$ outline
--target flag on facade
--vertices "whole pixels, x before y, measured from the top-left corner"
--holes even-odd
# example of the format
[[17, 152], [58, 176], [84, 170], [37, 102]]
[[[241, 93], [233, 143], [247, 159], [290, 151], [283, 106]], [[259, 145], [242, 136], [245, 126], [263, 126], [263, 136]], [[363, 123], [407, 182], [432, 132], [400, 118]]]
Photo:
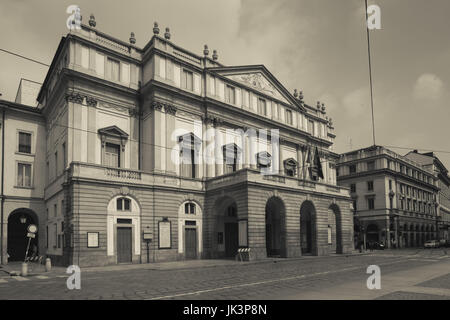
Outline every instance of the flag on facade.
[[316, 147], [315, 151], [314, 166], [315, 168], [319, 178], [323, 179], [324, 178], [322, 169], [321, 162], [317, 146]]

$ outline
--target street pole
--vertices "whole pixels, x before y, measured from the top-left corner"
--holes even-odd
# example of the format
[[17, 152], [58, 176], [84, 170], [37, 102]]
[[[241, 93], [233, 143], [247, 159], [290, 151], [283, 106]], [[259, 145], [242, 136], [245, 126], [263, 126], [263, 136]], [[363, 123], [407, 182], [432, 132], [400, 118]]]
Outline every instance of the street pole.
[[28, 241], [27, 247], [25, 255], [24, 262], [26, 262], [26, 260], [28, 253], [31, 239], [29, 236]]

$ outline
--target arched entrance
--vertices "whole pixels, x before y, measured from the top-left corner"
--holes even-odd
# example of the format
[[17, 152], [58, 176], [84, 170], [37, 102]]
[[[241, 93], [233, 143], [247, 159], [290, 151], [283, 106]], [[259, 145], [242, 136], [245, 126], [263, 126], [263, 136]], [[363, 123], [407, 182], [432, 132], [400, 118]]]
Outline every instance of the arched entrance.
[[[27, 228], [30, 224], [34, 224], [38, 227], [38, 219], [36, 214], [32, 210], [23, 208], [25, 209], [18, 209], [14, 211], [10, 214], [8, 218], [7, 239], [7, 252], [9, 256], [8, 261], [24, 261], [27, 247], [29, 238], [27, 236]], [[37, 232], [35, 238], [31, 239], [30, 243], [29, 256], [31, 251], [32, 253], [35, 247], [37, 251], [39, 247], [38, 244], [39, 228]]]
[[367, 237], [367, 241], [368, 243], [375, 242], [379, 242], [379, 229], [377, 225], [375, 224], [369, 224], [366, 231]]
[[403, 234], [403, 239], [404, 247], [409, 247], [409, 243], [408, 240], [409, 242], [408, 233], [408, 225], [405, 223], [403, 226], [403, 231], [402, 236]]
[[315, 207], [311, 201], [306, 201], [302, 203], [300, 211], [300, 235], [302, 255], [309, 254], [313, 254], [315, 249], [315, 241], [316, 236], [315, 223]]
[[267, 201], [265, 210], [266, 232], [266, 249], [268, 257], [286, 257], [285, 242], [285, 223], [284, 219], [285, 215], [285, 208], [283, 203], [281, 199], [274, 197], [272, 197]]
[[238, 214], [237, 205], [233, 198], [227, 196], [218, 200], [215, 205], [215, 209], [217, 218], [217, 223], [216, 227], [217, 233], [217, 251], [222, 257], [231, 258], [235, 258], [239, 247], [239, 233]]
[[330, 252], [334, 252], [339, 254], [342, 253], [342, 235], [341, 216], [339, 207], [335, 204], [333, 204], [329, 207], [328, 216], [328, 244], [330, 247]]

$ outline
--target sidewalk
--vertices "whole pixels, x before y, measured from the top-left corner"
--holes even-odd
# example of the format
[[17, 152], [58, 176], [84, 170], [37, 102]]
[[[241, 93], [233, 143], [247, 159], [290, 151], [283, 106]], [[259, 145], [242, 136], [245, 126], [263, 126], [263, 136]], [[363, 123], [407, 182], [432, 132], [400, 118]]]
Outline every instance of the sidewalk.
[[[47, 272], [45, 270], [45, 265], [36, 263], [28, 263], [28, 276], [33, 276], [43, 274], [65, 274], [66, 268], [67, 267], [52, 266], [51, 271]], [[22, 268], [22, 262], [11, 262], [6, 265], [0, 265], [0, 277], [15, 276], [15, 275], [19, 276], [21, 272]]]
[[[260, 260], [248, 261], [242, 262], [230, 259], [208, 259], [186, 260], [163, 262], [156, 262], [137, 264], [124, 264], [89, 267], [81, 267], [83, 272], [98, 272], [117, 271], [140, 270], [180, 270], [187, 269], [210, 268], [229, 266], [241, 266], [257, 264], [272, 263], [279, 263], [296, 260], [313, 259], [326, 259], [332, 257], [343, 257], [366, 255], [371, 254], [368, 252], [361, 253], [358, 251], [347, 254], [332, 254], [328, 256], [304, 256], [292, 258], [268, 258]], [[52, 266], [52, 270], [49, 272], [45, 272], [45, 265], [41, 265], [34, 263], [29, 263], [28, 268], [28, 274], [31, 276], [41, 274], [66, 274], [66, 267]], [[10, 272], [20, 274], [22, 266], [22, 262], [12, 262], [8, 264], [0, 266], [0, 276], [9, 276]]]

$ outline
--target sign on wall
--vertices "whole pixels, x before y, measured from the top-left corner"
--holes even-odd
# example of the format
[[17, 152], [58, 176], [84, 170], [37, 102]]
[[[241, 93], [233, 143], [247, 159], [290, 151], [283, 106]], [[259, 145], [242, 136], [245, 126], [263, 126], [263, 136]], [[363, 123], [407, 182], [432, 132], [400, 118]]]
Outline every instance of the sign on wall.
[[239, 231], [239, 247], [248, 247], [248, 224], [247, 226], [248, 221], [246, 220], [239, 220], [239, 225], [238, 223]]
[[332, 228], [330, 225], [328, 228], [328, 244], [332, 244]]
[[88, 241], [88, 245], [87, 243], [88, 248], [98, 248], [99, 246], [99, 233], [97, 232], [88, 232], [87, 235]]
[[159, 224], [159, 249], [170, 249], [171, 247], [171, 222], [169, 221], [160, 221]]

